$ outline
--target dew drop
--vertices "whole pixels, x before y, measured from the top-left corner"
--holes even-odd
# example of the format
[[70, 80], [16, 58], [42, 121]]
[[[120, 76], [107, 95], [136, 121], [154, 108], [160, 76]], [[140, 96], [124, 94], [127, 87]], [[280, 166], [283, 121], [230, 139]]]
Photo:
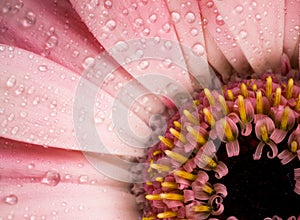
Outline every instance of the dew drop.
[[166, 41], [164, 45], [166, 49], [170, 50], [172, 47], [172, 42], [170, 41]]
[[204, 55], [205, 51], [204, 47], [199, 43], [197, 43], [192, 46], [192, 50], [195, 55], [200, 56]]
[[5, 2], [7, 3], [3, 6], [2, 11], [2, 13], [5, 14], [11, 11], [12, 9], [12, 7], [10, 3], [9, 2]]
[[16, 135], [19, 129], [18, 127], [14, 127], [11, 131], [12, 134], [15, 135]]
[[216, 19], [216, 23], [220, 25], [224, 25], [224, 21], [222, 16], [220, 15], [221, 14], [217, 15]]
[[28, 28], [32, 26], [36, 23], [36, 16], [33, 12], [29, 11], [25, 14], [24, 18], [20, 20], [21, 23], [23, 27]]
[[57, 47], [58, 41], [58, 37], [56, 35], [52, 35], [50, 36], [49, 36], [46, 42], [46, 47], [50, 49], [55, 47], [56, 45]]
[[243, 6], [239, 5], [235, 7], [234, 10], [235, 12], [239, 14], [243, 12], [244, 8], [243, 10]]
[[112, 31], [116, 28], [116, 24], [115, 20], [111, 19], [106, 22], [106, 27], [111, 31]]
[[156, 14], [152, 14], [149, 18], [149, 20], [151, 23], [155, 23], [157, 20], [157, 15]]
[[165, 23], [167, 24], [164, 24], [162, 28], [164, 32], [168, 33], [169, 31], [170, 33], [171, 27], [169, 23]]
[[255, 19], [259, 21], [260, 19], [261, 21], [261, 15], [260, 14], [256, 14], [255, 17]]
[[88, 57], [83, 61], [82, 65], [84, 69], [88, 69], [92, 67], [95, 63], [95, 59], [92, 57]]
[[9, 205], [16, 205], [18, 202], [18, 197], [16, 195], [12, 194], [9, 195], [4, 198], [4, 202]]
[[246, 31], [242, 30], [238, 33], [240, 34], [238, 35], [240, 39], [245, 39], [247, 37], [248, 33]]
[[112, 8], [113, 4], [112, 1], [108, 0], [107, 0], [104, 2], [104, 6], [107, 10], [108, 9]]
[[10, 88], [14, 86], [15, 86], [16, 82], [16, 77], [13, 75], [9, 77], [6, 83], [7, 87], [11, 87]]
[[89, 178], [87, 178], [89, 177], [85, 175], [81, 175], [79, 178], [79, 182], [82, 183], [87, 183]]
[[163, 60], [163, 66], [167, 68], [170, 68], [171, 67], [173, 63], [171, 59], [167, 58]]
[[140, 69], [143, 70], [147, 69], [149, 66], [149, 62], [145, 60], [146, 61], [141, 61], [138, 66], [139, 66]]
[[38, 67], [39, 71], [44, 72], [46, 72], [48, 69], [49, 68], [45, 65], [41, 65]]
[[115, 45], [116, 50], [119, 52], [123, 52], [127, 51], [129, 47], [127, 43], [123, 41], [118, 41]]
[[61, 179], [60, 175], [57, 171], [49, 170], [51, 171], [47, 171], [44, 177], [42, 178], [41, 183], [51, 186], [57, 186]]
[[177, 12], [172, 12], [171, 14], [171, 18], [174, 23], [178, 23], [180, 21], [181, 17], [179, 13]]
[[198, 34], [198, 30], [195, 28], [193, 28], [193, 30], [192, 28], [190, 32], [192, 36], [197, 36]]
[[20, 84], [18, 88], [15, 90], [15, 94], [18, 95], [22, 94], [24, 91], [24, 85], [22, 84]]
[[194, 13], [190, 12], [188, 12], [185, 16], [186, 21], [189, 23], [193, 23], [194, 22], [196, 18]]
[[214, 6], [214, 2], [210, 1], [208, 1], [206, 5], [209, 9], [210, 8]]

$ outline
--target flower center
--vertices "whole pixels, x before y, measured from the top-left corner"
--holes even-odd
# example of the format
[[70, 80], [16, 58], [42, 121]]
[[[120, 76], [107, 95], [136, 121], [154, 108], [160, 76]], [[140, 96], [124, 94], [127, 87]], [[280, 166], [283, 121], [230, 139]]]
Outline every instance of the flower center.
[[223, 88], [222, 94], [214, 90], [205, 89], [197, 94], [194, 100], [186, 104], [171, 118], [166, 135], [158, 137], [159, 143], [149, 149], [147, 160], [149, 167], [144, 173], [147, 182], [142, 186], [143, 190], [138, 190], [137, 186], [133, 192], [137, 195], [139, 207], [143, 207], [143, 220], [154, 219], [207, 219], [211, 218], [224, 219], [261, 219], [275, 215], [285, 218], [300, 215], [298, 204], [300, 204], [300, 152], [299, 148], [300, 136], [300, 128], [298, 124], [300, 109], [300, 89], [291, 78], [285, 83], [278, 83], [275, 77], [269, 76], [261, 80], [247, 80], [237, 83], [232, 83]]

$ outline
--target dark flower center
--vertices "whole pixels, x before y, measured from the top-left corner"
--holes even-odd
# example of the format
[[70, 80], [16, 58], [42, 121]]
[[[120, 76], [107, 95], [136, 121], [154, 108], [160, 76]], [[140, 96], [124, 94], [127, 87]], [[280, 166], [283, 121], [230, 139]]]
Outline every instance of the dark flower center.
[[149, 165], [149, 170], [143, 172], [147, 181], [143, 186], [143, 190], [135, 190], [139, 205], [143, 210], [143, 220], [158, 219], [207, 219], [211, 218], [224, 219], [262, 219], [276, 215], [285, 219], [291, 217], [295, 218], [300, 215], [299, 205], [300, 201], [300, 125], [298, 125], [300, 109], [300, 89], [291, 78], [285, 83], [277, 82], [275, 77], [269, 76], [261, 80], [245, 80], [238, 83], [232, 83], [223, 88], [223, 92], [206, 89], [198, 93], [194, 100], [186, 104], [170, 119], [166, 134], [159, 137], [160, 142], [149, 149], [147, 161]]

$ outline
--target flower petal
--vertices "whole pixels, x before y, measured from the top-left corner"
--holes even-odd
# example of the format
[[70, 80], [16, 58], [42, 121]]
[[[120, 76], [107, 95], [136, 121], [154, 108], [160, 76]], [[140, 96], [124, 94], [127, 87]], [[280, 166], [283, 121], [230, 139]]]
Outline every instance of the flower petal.
[[135, 207], [135, 197], [129, 193], [129, 184], [123, 183], [109, 179], [100, 173], [88, 163], [84, 156], [79, 152], [50, 148], [44, 148], [41, 146], [35, 146], [1, 138], [0, 140], [1, 152], [0, 160], [1, 174], [0, 184], [2, 193], [0, 199], [5, 202], [0, 207], [1, 217], [10, 216], [16, 219], [31, 218], [46, 219], [50, 218], [69, 219], [138, 219], [138, 214]]
[[245, 1], [236, 0], [232, 1], [214, 1], [220, 13], [223, 17], [225, 22], [230, 27], [230, 29], [237, 41], [251, 66], [256, 73], [263, 73], [270, 69], [277, 72], [281, 71], [280, 61], [282, 53], [283, 47], [284, 18], [284, 0], [276, 1], [276, 2], [268, 0], [258, 1], [260, 2], [252, 1]]
[[[98, 95], [98, 87], [89, 82], [61, 66], [44, 58], [25, 51], [0, 45], [0, 64], [3, 68], [1, 86], [0, 88], [1, 92], [0, 98], [2, 103], [0, 118], [1, 123], [0, 132], [3, 137], [36, 144], [61, 148], [82, 150], [83, 144], [78, 142], [87, 135], [92, 134], [93, 128], [100, 128], [100, 134], [106, 147], [112, 153], [123, 155], [142, 155], [143, 150], [131, 149], [126, 149], [128, 145], [119, 138], [112, 127], [112, 119], [110, 119], [111, 110], [115, 100], [102, 91], [105, 96], [110, 98], [101, 100], [101, 96], [92, 97], [91, 91]], [[138, 130], [147, 132], [148, 128], [140, 123], [141, 121], [133, 115], [133, 122], [132, 127]], [[94, 114], [99, 112], [94, 112], [95, 106], [101, 106], [106, 110], [98, 123], [96, 118], [94, 118]], [[78, 133], [81, 121], [85, 125], [87, 130], [83, 130], [84, 133]], [[95, 152], [103, 152], [104, 148], [95, 147], [85, 150], [92, 150]], [[78, 89], [82, 83], [86, 83], [82, 93], [78, 96]], [[94, 142], [94, 146], [100, 146], [100, 138]], [[92, 104], [89, 109], [87, 105], [90, 101]], [[119, 103], [118, 107], [123, 106]]]

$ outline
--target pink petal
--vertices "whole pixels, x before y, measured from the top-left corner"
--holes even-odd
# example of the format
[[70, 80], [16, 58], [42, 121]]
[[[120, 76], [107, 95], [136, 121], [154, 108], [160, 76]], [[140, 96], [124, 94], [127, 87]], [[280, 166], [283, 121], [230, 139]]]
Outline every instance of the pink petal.
[[[105, 2], [101, 1], [93, 3], [88, 0], [78, 1], [71, 0], [72, 5], [97, 39], [126, 70], [135, 77], [158, 73], [164, 76], [172, 76], [172, 79], [178, 80], [185, 89], [192, 90], [192, 85], [187, 70], [180, 47], [176, 42], [178, 42], [174, 28], [170, 22], [170, 17], [168, 9], [166, 5], [163, 1], [150, 1], [137, 3], [133, 3], [128, 0], [122, 2], [118, 1], [113, 2], [110, 6], [105, 5]], [[141, 64], [141, 57], [145, 62]], [[184, 70], [185, 74], [181, 74]], [[169, 95], [174, 96], [174, 93]]]
[[100, 173], [92, 166], [88, 162], [82, 153], [73, 151], [35, 146], [1, 138], [0, 140], [1, 146], [0, 167], [2, 168], [0, 181], [1, 187], [1, 200], [5, 202], [1, 205], [0, 210], [1, 216], [11, 216], [15, 219], [31, 218], [44, 219], [50, 219], [54, 218], [63, 219], [117, 219], [121, 218], [128, 219], [137, 219], [138, 215], [136, 208], [134, 196], [129, 193], [129, 184], [123, 183], [109, 179]]
[[213, 185], [214, 188], [216, 192], [216, 194], [220, 195], [224, 198], [226, 197], [228, 193], [227, 190], [226, 186], [220, 183], [217, 183]]
[[263, 148], [265, 145], [265, 143], [264, 142], [260, 142], [258, 145], [254, 154], [253, 157], [254, 160], [259, 160], [261, 157]]
[[270, 141], [266, 144], [269, 146], [270, 146], [272, 153], [271, 155], [269, 151], [267, 154], [267, 157], [271, 159], [275, 158], [276, 157], [278, 153], [278, 149], [276, 144], [272, 141]]
[[[94, 57], [103, 51], [103, 49], [86, 27], [81, 21], [79, 16], [68, 1], [64, 0], [58, 2], [53, 0], [43, 2], [36, 0], [23, 0], [22, 4], [15, 1], [2, 1], [0, 4], [1, 8], [12, 8], [4, 13], [0, 13], [0, 24], [1, 28], [0, 43], [8, 44], [22, 48], [44, 56], [76, 72], [81, 74], [84, 69], [83, 64], [86, 59], [90, 57]], [[17, 4], [23, 5], [16, 11]]]
[[255, 125], [255, 131], [256, 135], [260, 140], [261, 138], [261, 126], [266, 126], [266, 127], [268, 134], [270, 134], [274, 131], [275, 127], [275, 125], [272, 119], [268, 117], [263, 117], [259, 119], [258, 119]]
[[243, 130], [242, 128], [241, 134], [244, 136], [249, 136], [251, 134], [252, 130], [252, 126], [251, 122], [249, 122], [245, 124]]
[[263, 73], [269, 69], [280, 72], [280, 62], [283, 46], [283, 39], [282, 35], [284, 31], [284, 1], [275, 1], [265, 0], [257, 2], [247, 1], [242, 2], [238, 0], [228, 1], [216, 1], [214, 2], [223, 18], [226, 24], [230, 27], [233, 34], [254, 71], [258, 73]]
[[221, 179], [223, 176], [227, 175], [228, 171], [228, 169], [226, 165], [226, 164], [221, 161], [220, 162], [219, 160], [218, 165], [215, 169], [214, 171], [216, 172], [215, 175], [215, 176], [217, 179]]
[[[110, 118], [111, 110], [115, 100], [104, 92], [102, 91], [103, 96], [99, 96], [91, 97], [90, 91], [97, 92], [99, 88], [83, 79], [80, 80], [79, 76], [61, 66], [44, 58], [25, 51], [10, 47], [0, 46], [0, 64], [3, 68], [1, 85], [0, 89], [2, 94], [0, 97], [2, 105], [0, 117], [1, 125], [0, 130], [2, 137], [13, 139], [25, 142], [61, 148], [82, 150], [86, 146], [85, 151], [102, 152], [107, 150], [111, 153], [131, 155], [143, 155], [143, 149], [126, 148], [132, 144], [120, 139], [112, 126], [112, 121]], [[134, 116], [127, 118], [133, 120], [132, 129], [136, 126], [137, 130], [144, 131], [147, 135], [147, 129], [142, 122]], [[76, 90], [79, 82], [86, 86], [83, 88], [85, 93], [77, 97]], [[96, 139], [88, 138], [89, 135], [96, 134], [91, 131], [94, 128], [98, 129], [101, 140], [95, 135]], [[94, 144], [87, 145], [82, 144], [82, 140], [86, 137], [86, 141], [92, 141]], [[89, 100], [93, 104], [91, 109], [84, 109]], [[107, 149], [101, 148], [101, 141]], [[78, 106], [74, 101], [81, 101]], [[101, 112], [96, 111], [100, 109], [105, 109]], [[85, 125], [85, 128], [79, 125]], [[136, 134], [142, 135], [142, 132]]]
[[274, 141], [277, 144], [281, 142], [282, 142], [285, 137], [287, 133], [287, 132], [280, 129], [275, 128], [270, 137], [270, 139]]
[[213, 2], [208, 0], [203, 1], [198, 1], [201, 8], [201, 11], [203, 18], [206, 22], [204, 22], [204, 26], [215, 40], [216, 43], [223, 53], [226, 58], [232, 66], [239, 74], [244, 75], [251, 69], [242, 51], [237, 44], [230, 31], [228, 26], [224, 22], [223, 18], [217, 11], [217, 9]]
[[284, 150], [279, 154], [278, 153], [278, 158], [280, 159], [282, 164], [284, 165], [288, 163], [293, 160], [296, 156], [296, 155], [290, 152], [290, 151], [286, 149]]
[[234, 140], [236, 141], [233, 141], [226, 143], [226, 149], [228, 157], [236, 156], [240, 155], [239, 154], [240, 149], [238, 140]]

